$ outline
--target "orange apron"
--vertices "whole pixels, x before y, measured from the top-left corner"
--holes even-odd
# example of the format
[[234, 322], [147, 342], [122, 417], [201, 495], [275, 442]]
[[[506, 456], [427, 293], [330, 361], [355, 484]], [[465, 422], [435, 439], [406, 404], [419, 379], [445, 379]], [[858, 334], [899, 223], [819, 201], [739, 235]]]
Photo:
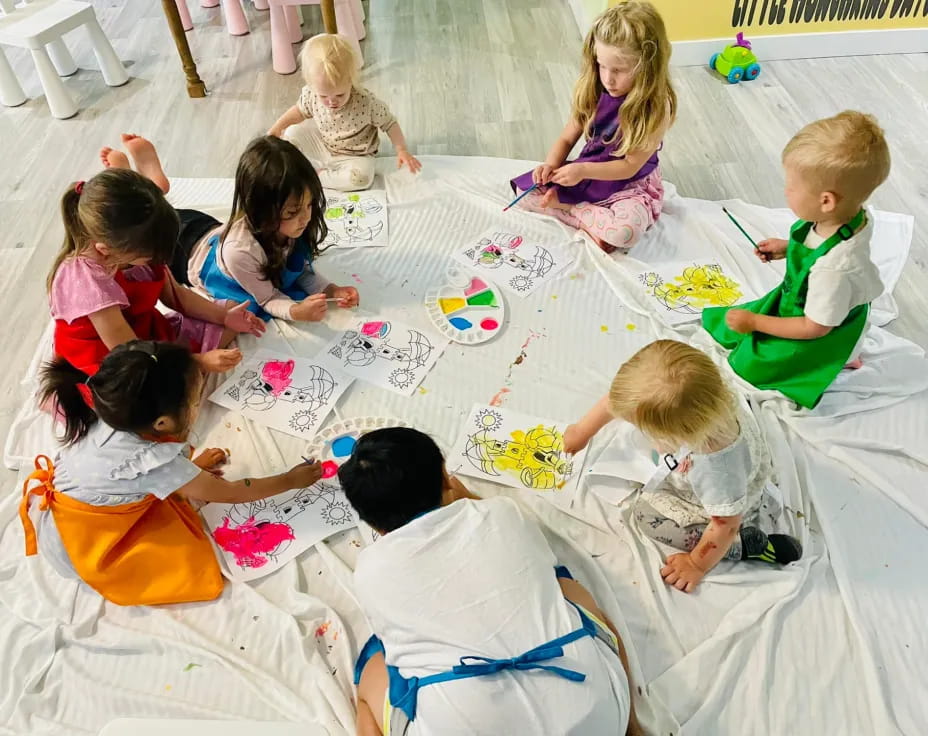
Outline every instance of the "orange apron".
[[[91, 587], [109, 601], [122, 605], [156, 605], [211, 600], [219, 596], [224, 585], [215, 553], [196, 513], [186, 500], [171, 496], [162, 501], [151, 495], [137, 502], [114, 506], [94, 506], [72, 498], [54, 488], [54, 467], [48, 456], [40, 455], [35, 460], [36, 469], [25, 482], [19, 515], [24, 527], [27, 557], [37, 553], [36, 532], [28, 513], [31, 495], [41, 496], [40, 510], [50, 510], [67, 554], [78, 575]], [[30, 488], [32, 481], [39, 484]]]

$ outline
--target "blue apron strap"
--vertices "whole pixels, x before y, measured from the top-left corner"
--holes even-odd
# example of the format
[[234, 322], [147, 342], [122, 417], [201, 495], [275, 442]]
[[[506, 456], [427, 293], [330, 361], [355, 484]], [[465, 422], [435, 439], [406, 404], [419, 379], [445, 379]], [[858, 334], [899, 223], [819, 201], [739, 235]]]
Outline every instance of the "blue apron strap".
[[376, 635], [372, 635], [366, 642], [361, 651], [356, 662], [354, 674], [354, 683], [357, 687], [360, 681], [362, 672], [370, 659], [377, 653], [385, 654], [385, 649], [381, 640]]

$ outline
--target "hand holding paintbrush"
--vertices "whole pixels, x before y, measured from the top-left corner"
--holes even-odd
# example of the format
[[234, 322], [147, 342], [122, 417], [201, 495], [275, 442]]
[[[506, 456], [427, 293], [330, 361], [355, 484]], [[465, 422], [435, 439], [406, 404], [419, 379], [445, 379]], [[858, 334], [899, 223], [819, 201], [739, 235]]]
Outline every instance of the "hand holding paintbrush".
[[759, 242], [755, 242], [745, 229], [731, 213], [725, 207], [721, 207], [723, 211], [730, 220], [754, 247], [756, 256], [762, 261], [767, 262], [774, 260], [785, 258], [788, 241], [777, 238], [766, 239]]

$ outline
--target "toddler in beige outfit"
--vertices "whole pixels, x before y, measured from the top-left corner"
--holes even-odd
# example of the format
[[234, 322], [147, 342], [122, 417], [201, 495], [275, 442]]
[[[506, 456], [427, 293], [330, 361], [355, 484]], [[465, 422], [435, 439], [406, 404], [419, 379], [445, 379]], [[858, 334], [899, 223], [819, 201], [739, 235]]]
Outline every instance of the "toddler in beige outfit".
[[300, 54], [305, 83], [298, 102], [281, 116], [270, 130], [269, 134], [288, 139], [312, 161], [324, 187], [345, 191], [361, 190], [370, 186], [374, 176], [374, 159], [379, 149], [379, 131], [383, 131], [390, 139], [396, 151], [398, 167], [406, 166], [415, 174], [422, 165], [408, 150], [402, 130], [387, 105], [370, 92], [357, 85], [357, 58], [353, 49], [343, 37], [333, 34], [321, 34], [308, 40]]

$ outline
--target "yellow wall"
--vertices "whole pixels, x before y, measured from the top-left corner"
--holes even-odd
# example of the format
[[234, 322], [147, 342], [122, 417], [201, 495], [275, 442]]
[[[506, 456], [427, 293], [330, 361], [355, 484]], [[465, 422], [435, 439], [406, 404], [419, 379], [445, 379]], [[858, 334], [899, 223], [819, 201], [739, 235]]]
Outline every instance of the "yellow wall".
[[[928, 28], [928, 0], [652, 0], [660, 12], [666, 24], [671, 41], [678, 41], [734, 37], [737, 31], [742, 30], [748, 39], [756, 36], [907, 28]], [[610, 0], [608, 5], [615, 5], [622, 0]]]

